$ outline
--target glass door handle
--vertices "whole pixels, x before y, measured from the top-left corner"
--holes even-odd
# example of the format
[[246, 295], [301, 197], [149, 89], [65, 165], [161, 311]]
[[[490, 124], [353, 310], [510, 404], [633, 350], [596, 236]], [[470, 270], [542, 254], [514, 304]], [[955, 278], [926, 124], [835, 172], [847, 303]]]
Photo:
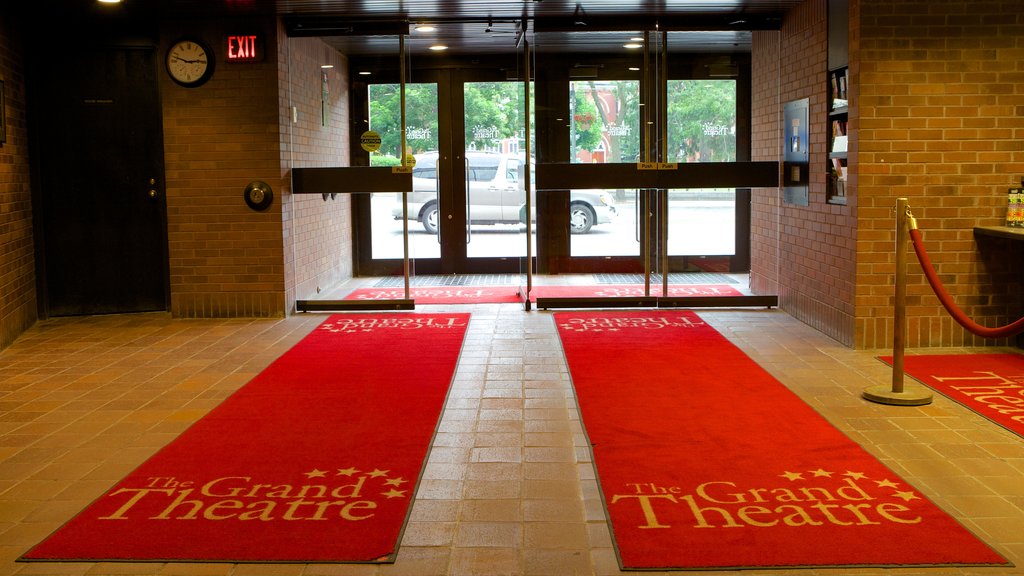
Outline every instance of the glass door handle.
[[[435, 206], [437, 222], [436, 221], [437, 235], [436, 240], [438, 244], [442, 244], [442, 225], [440, 195], [440, 180], [442, 159], [439, 153], [435, 167]], [[429, 219], [429, 214], [427, 216]]]
[[471, 213], [471, 201], [470, 170], [468, 157], [465, 160], [465, 187], [466, 209], [466, 244], [471, 243], [471, 224], [472, 220]]

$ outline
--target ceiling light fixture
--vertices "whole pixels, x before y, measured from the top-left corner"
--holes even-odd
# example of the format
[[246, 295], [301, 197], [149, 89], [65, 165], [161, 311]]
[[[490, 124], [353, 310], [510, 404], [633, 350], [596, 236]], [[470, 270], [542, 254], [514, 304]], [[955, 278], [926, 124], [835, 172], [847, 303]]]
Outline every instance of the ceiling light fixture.
[[643, 44], [637, 43], [628, 43], [623, 45], [624, 48], [629, 49], [639, 49], [643, 47]]
[[425, 33], [434, 32], [438, 29], [434, 26], [429, 24], [423, 24], [421, 25], [417, 25], [414, 30], [417, 32], [423, 32]]
[[433, 45], [429, 47], [429, 50], [434, 51], [443, 51], [448, 49], [448, 46], [438, 44], [440, 45]]

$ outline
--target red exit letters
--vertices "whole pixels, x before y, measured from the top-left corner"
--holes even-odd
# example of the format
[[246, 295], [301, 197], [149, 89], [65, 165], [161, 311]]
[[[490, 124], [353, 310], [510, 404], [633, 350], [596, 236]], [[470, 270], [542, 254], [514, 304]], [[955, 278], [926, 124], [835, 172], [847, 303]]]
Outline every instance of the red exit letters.
[[262, 55], [262, 48], [257, 35], [231, 35], [227, 37], [227, 61], [231, 62], [252, 61], [258, 61]]

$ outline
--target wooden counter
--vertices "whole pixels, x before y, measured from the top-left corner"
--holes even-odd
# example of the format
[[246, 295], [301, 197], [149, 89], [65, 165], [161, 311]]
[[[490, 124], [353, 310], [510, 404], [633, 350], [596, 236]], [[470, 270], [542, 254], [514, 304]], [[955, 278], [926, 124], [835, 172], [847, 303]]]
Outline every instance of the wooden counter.
[[975, 227], [974, 232], [975, 236], [990, 236], [1024, 241], [1024, 227], [994, 226], [989, 226], [985, 227]]

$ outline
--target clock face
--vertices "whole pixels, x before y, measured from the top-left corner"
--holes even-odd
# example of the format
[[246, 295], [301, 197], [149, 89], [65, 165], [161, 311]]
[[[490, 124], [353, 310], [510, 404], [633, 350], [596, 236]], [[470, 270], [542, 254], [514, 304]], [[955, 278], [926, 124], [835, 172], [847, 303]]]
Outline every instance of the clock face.
[[212, 75], [213, 67], [212, 53], [201, 43], [195, 40], [186, 39], [175, 42], [168, 50], [166, 60], [166, 67], [172, 79], [180, 85], [188, 87], [195, 87], [204, 83]]

